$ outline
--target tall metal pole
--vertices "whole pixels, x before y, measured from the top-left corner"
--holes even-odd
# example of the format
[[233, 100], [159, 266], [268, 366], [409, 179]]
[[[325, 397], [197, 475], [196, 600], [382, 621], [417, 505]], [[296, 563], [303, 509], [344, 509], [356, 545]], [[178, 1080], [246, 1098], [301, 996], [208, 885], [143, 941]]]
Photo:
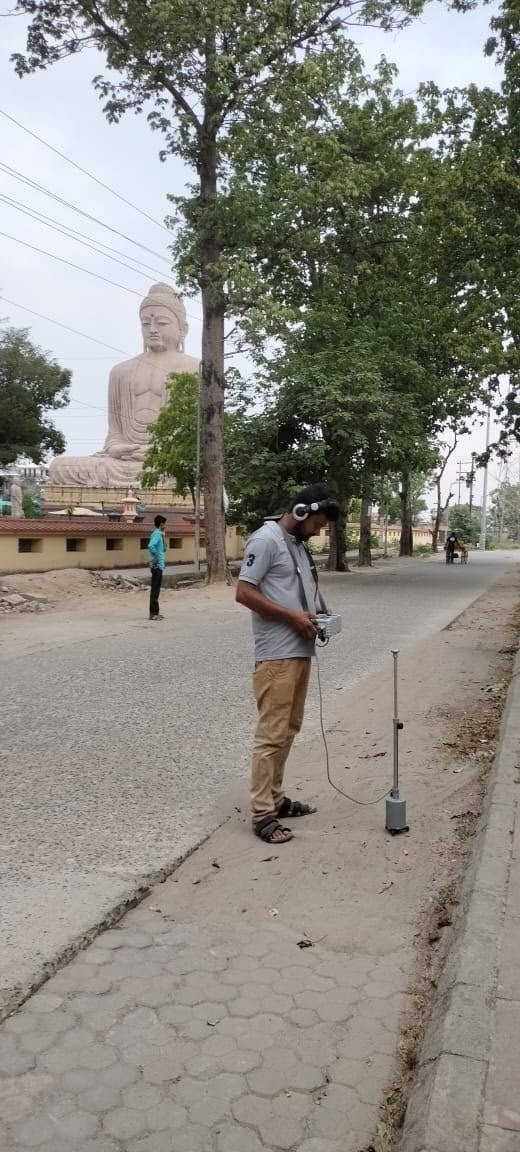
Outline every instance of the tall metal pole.
[[469, 486], [469, 513], [470, 519], [472, 515], [473, 501], [473, 489], [475, 477], [475, 453], [472, 453], [471, 462], [471, 466]]
[[[488, 480], [488, 463], [486, 459], [484, 473], [483, 490], [480, 528], [479, 549], [484, 552], [486, 544], [487, 522], [487, 502]], [[490, 441], [490, 415], [491, 409], [488, 405], [486, 429], [486, 453], [488, 449]]]
[[398, 663], [399, 650], [392, 650], [393, 662], [393, 695], [394, 699], [393, 736], [393, 757], [394, 761], [393, 768], [393, 786], [386, 798], [386, 814], [385, 827], [392, 835], [409, 831], [406, 814], [406, 801], [400, 796], [399, 787], [399, 778], [398, 755], [399, 733], [404, 727], [398, 716]]
[[195, 475], [195, 528], [194, 551], [194, 562], [195, 574], [200, 575], [200, 533], [201, 511], [201, 400], [202, 380], [201, 369], [199, 369], [199, 378], [197, 396], [196, 429], [196, 452]]
[[392, 795], [399, 796], [399, 791], [398, 753], [399, 739], [399, 725], [400, 725], [398, 713], [398, 660], [399, 650], [392, 650], [393, 662], [393, 679], [394, 701], [393, 734], [393, 786]]

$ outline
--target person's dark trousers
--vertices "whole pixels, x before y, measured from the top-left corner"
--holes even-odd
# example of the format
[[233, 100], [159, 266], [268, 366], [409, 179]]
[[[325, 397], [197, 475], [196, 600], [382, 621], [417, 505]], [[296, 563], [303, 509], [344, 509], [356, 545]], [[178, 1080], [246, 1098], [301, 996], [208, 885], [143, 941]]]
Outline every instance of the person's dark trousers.
[[157, 617], [159, 614], [159, 598], [162, 582], [163, 572], [159, 567], [151, 568], [151, 580], [150, 603], [150, 617]]

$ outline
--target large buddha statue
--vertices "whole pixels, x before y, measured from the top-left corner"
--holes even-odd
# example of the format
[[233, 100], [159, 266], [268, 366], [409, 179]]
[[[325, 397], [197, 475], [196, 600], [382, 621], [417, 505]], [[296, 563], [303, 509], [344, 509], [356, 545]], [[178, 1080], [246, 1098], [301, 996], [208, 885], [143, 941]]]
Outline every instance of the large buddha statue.
[[141, 470], [150, 440], [149, 426], [155, 422], [167, 399], [166, 381], [171, 373], [198, 373], [198, 361], [184, 353], [184, 342], [188, 329], [184, 304], [167, 284], [154, 284], [140, 306], [140, 316], [144, 347], [143, 353], [114, 367], [110, 372], [108, 394], [108, 433], [103, 449], [92, 456], [78, 457], [64, 455], [54, 458], [49, 467], [49, 482], [56, 485], [119, 488], [135, 484]]

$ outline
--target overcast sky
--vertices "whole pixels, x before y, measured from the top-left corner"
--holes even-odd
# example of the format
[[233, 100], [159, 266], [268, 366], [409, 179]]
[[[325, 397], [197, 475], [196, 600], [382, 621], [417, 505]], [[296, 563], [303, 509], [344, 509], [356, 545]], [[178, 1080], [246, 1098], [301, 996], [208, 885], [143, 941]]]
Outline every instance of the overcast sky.
[[[108, 371], [114, 363], [141, 350], [138, 305], [151, 282], [171, 278], [167, 233], [161, 223], [168, 210], [167, 192], [183, 192], [183, 168], [174, 158], [161, 165], [157, 155], [162, 140], [150, 131], [143, 117], [126, 116], [119, 126], [108, 126], [91, 83], [92, 76], [103, 70], [103, 61], [94, 53], [83, 54], [21, 81], [8, 61], [11, 53], [25, 48], [24, 16], [0, 16], [0, 108], [158, 221], [152, 223], [0, 115], [0, 161], [125, 235], [128, 239], [100, 227], [0, 169], [0, 197], [7, 197], [120, 251], [122, 259], [145, 262], [152, 271], [134, 272], [50, 229], [0, 199], [0, 231], [81, 266], [120, 285], [106, 283], [0, 235], [0, 318], [15, 326], [30, 327], [32, 338], [73, 371], [71, 406], [55, 420], [67, 437], [67, 452], [87, 455], [99, 449], [105, 439]], [[383, 53], [399, 68], [399, 87], [411, 94], [421, 81], [433, 80], [440, 86], [499, 85], [500, 73], [482, 52], [494, 6], [483, 6], [463, 17], [434, 4], [409, 29], [394, 35], [365, 30], [357, 39], [369, 66]], [[186, 301], [190, 327], [186, 351], [200, 356], [200, 308], [198, 300]], [[449, 480], [455, 479], [458, 458], [465, 461], [484, 444], [483, 430], [462, 442], [448, 473]], [[111, 346], [113, 351], [24, 311], [21, 305]], [[11, 0], [0, 0], [0, 12], [8, 10]]]

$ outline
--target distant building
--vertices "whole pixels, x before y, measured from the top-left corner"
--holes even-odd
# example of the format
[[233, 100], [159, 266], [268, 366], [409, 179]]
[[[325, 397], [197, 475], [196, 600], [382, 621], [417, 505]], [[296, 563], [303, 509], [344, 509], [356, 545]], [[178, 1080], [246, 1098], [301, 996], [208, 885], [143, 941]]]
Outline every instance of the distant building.
[[27, 461], [18, 464], [16, 469], [19, 476], [24, 480], [38, 483], [47, 481], [49, 469], [47, 465], [43, 464], [35, 464], [31, 461]]

